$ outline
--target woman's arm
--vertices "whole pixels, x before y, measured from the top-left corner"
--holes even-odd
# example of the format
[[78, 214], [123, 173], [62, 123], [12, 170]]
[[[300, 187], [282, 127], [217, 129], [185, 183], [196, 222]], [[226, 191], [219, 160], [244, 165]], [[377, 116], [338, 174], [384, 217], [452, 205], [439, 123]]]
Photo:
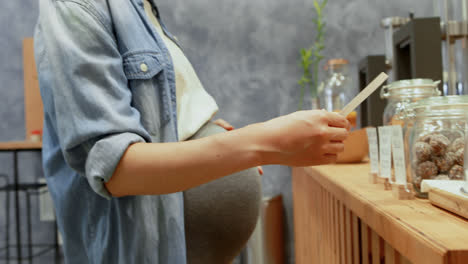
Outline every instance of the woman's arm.
[[[234, 129], [234, 128], [231, 124], [226, 121], [222, 119], [218, 119], [214, 121], [213, 122], [213, 123], [225, 129], [226, 130], [230, 131]], [[260, 175], [262, 175], [264, 174], [262, 166], [257, 166], [258, 171]]]
[[135, 143], [127, 149], [111, 178], [105, 185], [109, 192], [114, 196], [163, 194], [182, 191], [239, 171], [255, 166], [267, 164], [279, 164], [295, 166], [302, 166], [323, 164], [336, 161], [336, 153], [343, 151], [343, 141], [348, 135], [349, 123], [345, 118], [335, 113], [316, 111], [302, 111], [270, 120], [266, 122], [254, 124], [243, 128], [191, 141], [171, 143]]

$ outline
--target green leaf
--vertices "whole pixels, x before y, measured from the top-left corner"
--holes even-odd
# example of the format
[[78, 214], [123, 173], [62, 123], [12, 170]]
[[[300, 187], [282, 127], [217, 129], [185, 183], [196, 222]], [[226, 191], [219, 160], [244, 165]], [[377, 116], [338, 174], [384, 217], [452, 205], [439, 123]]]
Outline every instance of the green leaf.
[[318, 14], [321, 8], [317, 0], [314, 0], [313, 3], [314, 7], [317, 12]]
[[329, 0], [324, 0], [321, 4], [321, 8], [323, 9], [326, 5], [328, 1]]

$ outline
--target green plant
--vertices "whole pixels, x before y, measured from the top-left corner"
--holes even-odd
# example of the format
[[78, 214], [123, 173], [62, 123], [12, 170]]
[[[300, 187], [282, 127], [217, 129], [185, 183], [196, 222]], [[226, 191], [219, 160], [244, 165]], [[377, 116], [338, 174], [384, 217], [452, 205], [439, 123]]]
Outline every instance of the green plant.
[[317, 97], [318, 77], [318, 73], [319, 65], [323, 58], [322, 52], [325, 47], [324, 43], [325, 29], [325, 24], [323, 16], [323, 11], [326, 5], [328, 0], [324, 0], [320, 2], [317, 0], [313, 0], [314, 9], [317, 17], [312, 19], [316, 31], [315, 35], [315, 39], [312, 45], [308, 49], [302, 48], [300, 51], [300, 66], [303, 70], [303, 74], [301, 78], [298, 82], [301, 88], [300, 93], [300, 98], [298, 106], [298, 110], [302, 109], [306, 87], [308, 86], [310, 90], [311, 97]]

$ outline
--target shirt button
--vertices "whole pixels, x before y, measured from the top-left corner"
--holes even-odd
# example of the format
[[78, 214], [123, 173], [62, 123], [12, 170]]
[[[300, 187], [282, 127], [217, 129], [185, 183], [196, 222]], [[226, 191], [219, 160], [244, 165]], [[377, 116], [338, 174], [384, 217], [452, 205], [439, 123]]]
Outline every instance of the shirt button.
[[147, 72], [148, 70], [148, 66], [144, 63], [143, 62], [140, 66], [141, 71], [143, 72]]

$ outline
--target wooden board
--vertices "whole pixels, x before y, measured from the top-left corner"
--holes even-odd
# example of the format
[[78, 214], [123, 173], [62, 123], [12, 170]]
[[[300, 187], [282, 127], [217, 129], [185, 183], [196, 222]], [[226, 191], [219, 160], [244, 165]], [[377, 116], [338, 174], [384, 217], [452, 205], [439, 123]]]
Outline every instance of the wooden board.
[[364, 264], [369, 264], [370, 262], [370, 250], [369, 252], [370, 246], [370, 235], [368, 231], [368, 227], [362, 220], [361, 222], [361, 258], [362, 256], [361, 263]]
[[38, 79], [34, 56], [34, 46], [32, 38], [25, 38], [23, 41], [23, 51], [24, 85], [24, 92], [25, 114], [25, 138], [26, 140], [30, 139], [31, 132], [35, 130], [42, 130], [43, 126], [43, 106], [40, 94]]
[[459, 196], [443, 190], [436, 188], [431, 188], [428, 193], [428, 197], [431, 203], [435, 205], [445, 209], [456, 214], [464, 217], [468, 219], [468, 196], [466, 197]]
[[[321, 229], [320, 222], [314, 222], [317, 209], [312, 205], [315, 198], [314, 192], [319, 192], [321, 188], [332, 195], [336, 202], [335, 217], [338, 213], [338, 222], [340, 226], [335, 229], [340, 233], [338, 239], [346, 239], [343, 217], [343, 210], [349, 210], [361, 220], [360, 233], [362, 263], [370, 263], [380, 261], [386, 258], [397, 263], [468, 263], [468, 221], [451, 213], [431, 205], [429, 201], [420, 199], [408, 200], [398, 200], [393, 197], [392, 192], [382, 190], [380, 186], [369, 183], [368, 176], [369, 168], [368, 164], [341, 164], [304, 168], [293, 168], [293, 183], [296, 254], [297, 263], [322, 263], [318, 261], [310, 261], [314, 257], [321, 254], [316, 247], [312, 252], [309, 246], [319, 243], [316, 239], [317, 235], [322, 235], [317, 229]], [[346, 240], [338, 241], [340, 257], [344, 260], [338, 263], [345, 263], [348, 259], [346, 253]], [[302, 203], [302, 210], [296, 210], [296, 203]], [[298, 255], [307, 252], [310, 258]], [[314, 228], [313, 234], [306, 231]], [[389, 246], [394, 250], [392, 254]]]
[[278, 228], [281, 230], [284, 225], [283, 220], [283, 200], [281, 194], [270, 199], [266, 202], [264, 202], [263, 215], [264, 222], [263, 227], [265, 235], [265, 239], [264, 248], [269, 253], [265, 255], [265, 259], [266, 263], [277, 264], [283, 264], [285, 259], [284, 244], [284, 237], [283, 232], [278, 232]]
[[0, 142], [0, 151], [4, 151], [21, 150], [40, 150], [42, 147], [42, 142], [22, 141], [12, 141], [10, 142]]
[[358, 217], [354, 214], [352, 214], [352, 236], [353, 242], [352, 240], [353, 256], [353, 263], [359, 263], [360, 261], [360, 254], [359, 235], [359, 221]]

